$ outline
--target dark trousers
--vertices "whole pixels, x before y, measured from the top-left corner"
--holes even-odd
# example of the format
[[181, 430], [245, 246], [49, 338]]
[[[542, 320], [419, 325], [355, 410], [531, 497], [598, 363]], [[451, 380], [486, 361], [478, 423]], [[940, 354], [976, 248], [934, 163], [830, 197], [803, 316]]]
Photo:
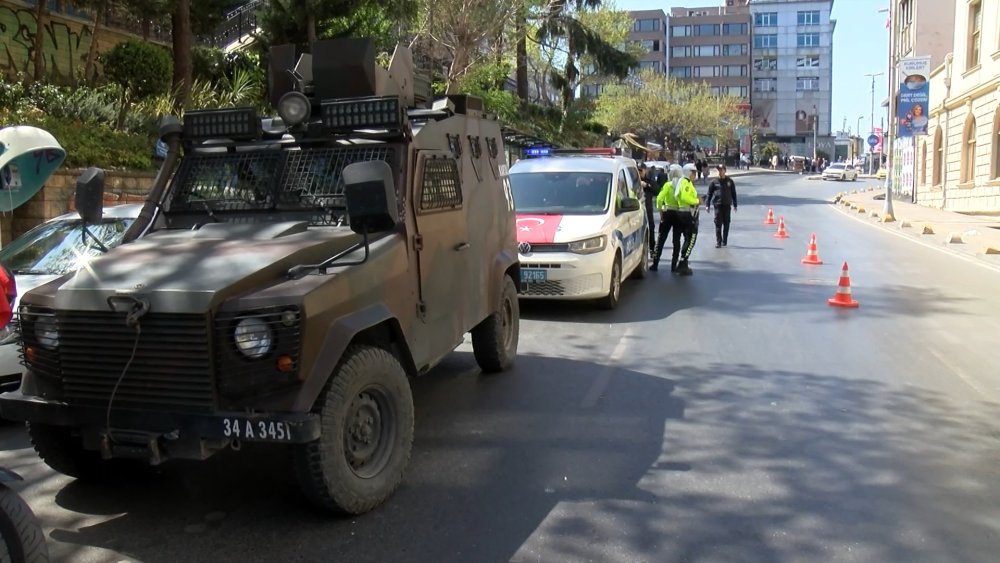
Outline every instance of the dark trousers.
[[678, 218], [679, 212], [675, 210], [668, 210], [660, 213], [660, 220], [657, 243], [655, 247], [655, 251], [652, 262], [654, 266], [658, 265], [668, 236], [671, 230], [674, 229], [674, 245], [672, 265], [672, 270], [676, 268], [677, 259], [679, 251], [679, 245], [676, 241], [678, 236]]
[[646, 193], [648, 194], [644, 194], [646, 219], [648, 231], [648, 251], [650, 254], [654, 254], [657, 244], [657, 239], [654, 220], [654, 212], [653, 208], [655, 204], [655, 198], [653, 194]]
[[[681, 261], [681, 265], [686, 267], [695, 245], [697, 237], [698, 222], [692, 213], [682, 212], [677, 212], [677, 217], [676, 224], [673, 235], [673, 259], [672, 263], [676, 264], [679, 256]], [[681, 237], [683, 236], [683, 244], [681, 244]]]
[[717, 244], [727, 244], [731, 220], [731, 205], [717, 205], [715, 208], [715, 227]]

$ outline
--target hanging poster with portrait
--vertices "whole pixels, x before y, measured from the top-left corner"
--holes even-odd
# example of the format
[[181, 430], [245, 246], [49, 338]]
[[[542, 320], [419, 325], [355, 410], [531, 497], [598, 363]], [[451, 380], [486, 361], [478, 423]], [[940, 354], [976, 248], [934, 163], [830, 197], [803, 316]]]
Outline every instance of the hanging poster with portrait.
[[752, 107], [753, 124], [759, 135], [774, 135], [776, 132], [776, 126], [777, 116], [774, 111], [774, 100], [755, 100]]
[[796, 135], [812, 135], [813, 131], [813, 123], [817, 116], [814, 106], [810, 101], [807, 106], [800, 105], [796, 110], [795, 119], [795, 129]]
[[929, 102], [929, 78], [931, 70], [931, 60], [930, 56], [901, 59], [898, 69], [900, 81], [896, 115], [898, 119], [898, 137], [902, 138], [923, 135], [927, 134]]

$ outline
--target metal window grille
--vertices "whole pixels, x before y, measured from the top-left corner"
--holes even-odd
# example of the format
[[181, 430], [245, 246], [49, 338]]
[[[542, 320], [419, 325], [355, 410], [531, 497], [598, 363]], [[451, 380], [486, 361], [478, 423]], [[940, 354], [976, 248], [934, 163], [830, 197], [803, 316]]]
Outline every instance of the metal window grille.
[[450, 158], [437, 158], [425, 160], [421, 192], [420, 209], [425, 211], [430, 210], [437, 210], [457, 207], [462, 204], [462, 194], [456, 162]]

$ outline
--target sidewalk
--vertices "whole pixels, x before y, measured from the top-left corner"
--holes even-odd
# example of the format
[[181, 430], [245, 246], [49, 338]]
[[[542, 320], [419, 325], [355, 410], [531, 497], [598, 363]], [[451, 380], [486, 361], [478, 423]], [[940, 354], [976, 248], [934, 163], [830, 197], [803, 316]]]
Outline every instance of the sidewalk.
[[833, 200], [838, 210], [930, 246], [938, 247], [949, 252], [985, 263], [1000, 271], [1000, 216], [973, 216], [919, 205], [893, 198], [894, 221], [883, 217], [885, 189], [873, 184], [860, 189], [840, 193]]

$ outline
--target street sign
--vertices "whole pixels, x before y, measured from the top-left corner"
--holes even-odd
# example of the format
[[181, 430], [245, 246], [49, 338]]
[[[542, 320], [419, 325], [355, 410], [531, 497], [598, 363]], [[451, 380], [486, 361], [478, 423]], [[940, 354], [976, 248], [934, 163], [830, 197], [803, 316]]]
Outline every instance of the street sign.
[[867, 142], [870, 147], [874, 148], [879, 142], [879, 138], [876, 134], [872, 134], [867, 138]]

